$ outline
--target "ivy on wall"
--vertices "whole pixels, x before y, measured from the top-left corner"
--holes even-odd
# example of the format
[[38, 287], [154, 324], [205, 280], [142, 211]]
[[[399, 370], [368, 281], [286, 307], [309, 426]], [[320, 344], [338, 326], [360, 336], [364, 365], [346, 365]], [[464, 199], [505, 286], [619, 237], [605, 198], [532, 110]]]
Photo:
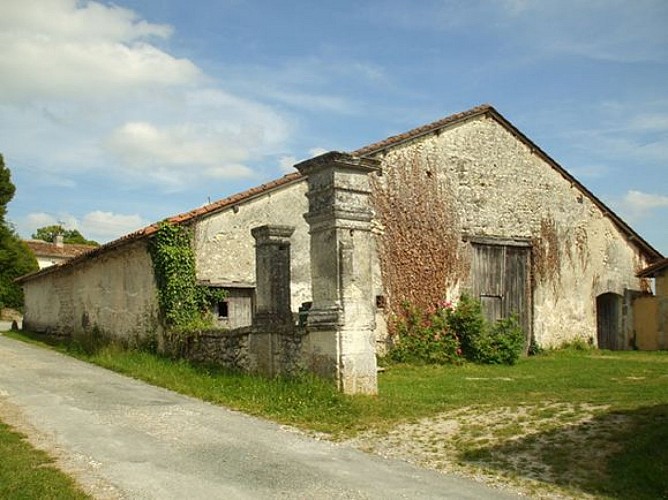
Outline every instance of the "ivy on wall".
[[158, 292], [159, 303], [165, 324], [169, 330], [187, 332], [211, 327], [212, 319], [209, 308], [214, 301], [222, 300], [225, 296], [225, 292], [197, 284], [195, 258], [192, 242], [192, 229], [185, 227], [163, 222], [149, 244], [149, 252], [152, 260]]

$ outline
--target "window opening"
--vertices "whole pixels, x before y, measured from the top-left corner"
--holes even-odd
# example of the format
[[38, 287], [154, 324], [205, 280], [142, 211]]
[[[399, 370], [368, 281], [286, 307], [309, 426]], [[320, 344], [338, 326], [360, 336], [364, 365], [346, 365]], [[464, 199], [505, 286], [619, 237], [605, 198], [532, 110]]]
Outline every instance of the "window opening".
[[229, 318], [229, 302], [227, 301], [220, 301], [218, 304], [218, 317], [221, 318], [225, 318], [225, 319]]

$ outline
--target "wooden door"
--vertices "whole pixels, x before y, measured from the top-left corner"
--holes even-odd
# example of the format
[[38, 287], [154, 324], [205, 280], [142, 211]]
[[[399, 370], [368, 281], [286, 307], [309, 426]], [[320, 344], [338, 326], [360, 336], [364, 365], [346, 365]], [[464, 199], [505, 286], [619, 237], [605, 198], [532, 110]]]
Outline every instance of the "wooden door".
[[516, 314], [527, 339], [527, 346], [531, 331], [531, 315], [532, 309], [530, 279], [530, 247], [498, 244], [489, 244], [473, 243], [473, 291], [474, 297], [480, 300], [484, 317], [491, 322]]
[[621, 347], [618, 340], [621, 324], [622, 297], [614, 293], [606, 293], [598, 296], [596, 300], [597, 314], [597, 339], [599, 349], [607, 349], [614, 350]]

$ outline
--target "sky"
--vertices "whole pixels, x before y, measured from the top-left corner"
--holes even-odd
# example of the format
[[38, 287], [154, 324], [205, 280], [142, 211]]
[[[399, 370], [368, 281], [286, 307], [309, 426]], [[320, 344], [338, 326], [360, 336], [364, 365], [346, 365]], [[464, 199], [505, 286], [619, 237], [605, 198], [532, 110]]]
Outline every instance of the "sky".
[[21, 236], [28, 239], [38, 227], [58, 223], [103, 243], [146, 225], [230, 195], [291, 172], [293, 163], [330, 150], [349, 151], [486, 102], [494, 107], [664, 254], [668, 253], [668, 5], [665, 0], [340, 0], [327, 2], [308, 0], [119, 0], [113, 1], [39, 0], [1, 0], [0, 9], [0, 149], [18, 191], [7, 214]]

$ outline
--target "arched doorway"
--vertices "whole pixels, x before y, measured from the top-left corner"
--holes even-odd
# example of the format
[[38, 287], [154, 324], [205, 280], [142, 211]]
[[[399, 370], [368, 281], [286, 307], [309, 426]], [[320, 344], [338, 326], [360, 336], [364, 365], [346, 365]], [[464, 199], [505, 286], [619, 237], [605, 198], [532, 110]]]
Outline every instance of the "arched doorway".
[[605, 293], [598, 296], [596, 300], [597, 316], [597, 340], [599, 349], [608, 349], [612, 350], [621, 349], [623, 342], [620, 338], [621, 328], [621, 320], [623, 296], [613, 293]]

